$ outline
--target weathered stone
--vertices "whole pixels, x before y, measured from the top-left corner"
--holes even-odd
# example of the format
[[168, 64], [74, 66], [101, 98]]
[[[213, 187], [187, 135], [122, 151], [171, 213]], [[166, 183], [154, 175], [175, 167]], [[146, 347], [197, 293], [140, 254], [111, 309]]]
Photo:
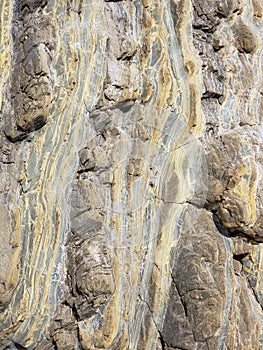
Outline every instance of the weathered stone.
[[263, 98], [262, 57], [263, 38], [262, 5], [259, 0], [202, 1], [198, 0], [89, 1], [37, 0], [1, 0], [0, 5], [0, 240], [0, 349], [57, 350], [75, 349], [180, 350], [263, 350], [263, 301], [262, 286], [263, 200], [262, 196], [263, 172], [262, 142]]

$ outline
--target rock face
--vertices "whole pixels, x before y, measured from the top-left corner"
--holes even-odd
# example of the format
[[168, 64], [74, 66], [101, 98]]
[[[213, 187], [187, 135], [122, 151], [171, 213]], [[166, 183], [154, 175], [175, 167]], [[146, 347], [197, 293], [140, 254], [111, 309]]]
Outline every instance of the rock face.
[[111, 1], [107, 0], [1, 0], [0, 5], [0, 110], [0, 218], [0, 349], [73, 350], [82, 349], [173, 350], [263, 350], [263, 198], [261, 189], [263, 182], [263, 72], [263, 6], [260, 0], [140, 0]]

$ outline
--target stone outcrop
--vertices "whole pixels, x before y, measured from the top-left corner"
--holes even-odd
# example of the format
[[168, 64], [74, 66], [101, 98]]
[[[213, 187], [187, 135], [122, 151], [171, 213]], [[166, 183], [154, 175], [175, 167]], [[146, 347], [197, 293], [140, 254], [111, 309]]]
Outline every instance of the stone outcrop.
[[57, 350], [100, 349], [159, 350], [256, 350], [263, 349], [263, 268], [262, 263], [263, 245], [263, 157], [262, 100], [263, 74], [263, 6], [259, 0], [227, 0], [223, 1], [183, 0], [96, 0], [1, 0], [0, 5], [0, 218], [0, 349]]

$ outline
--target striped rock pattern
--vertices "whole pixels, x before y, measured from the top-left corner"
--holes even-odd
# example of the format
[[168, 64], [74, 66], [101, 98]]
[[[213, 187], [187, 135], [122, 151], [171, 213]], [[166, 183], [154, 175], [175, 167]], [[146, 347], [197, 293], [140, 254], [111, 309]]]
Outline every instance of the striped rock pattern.
[[190, 350], [263, 350], [263, 268], [262, 264], [263, 222], [262, 94], [263, 80], [263, 6], [259, 0], [204, 1], [200, 0], [70, 0], [1, 0], [0, 5], [0, 209], [0, 349], [56, 350], [101, 349]]

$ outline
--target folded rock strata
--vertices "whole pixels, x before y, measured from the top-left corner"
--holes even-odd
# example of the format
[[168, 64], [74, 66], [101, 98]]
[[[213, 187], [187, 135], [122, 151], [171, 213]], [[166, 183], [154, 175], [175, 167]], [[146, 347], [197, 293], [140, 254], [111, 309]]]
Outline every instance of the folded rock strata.
[[59, 0], [1, 0], [0, 5], [0, 121], [0, 239], [0, 349], [7, 350], [25, 349], [32, 350], [122, 349], [253, 350], [263, 349], [263, 306], [262, 283], [263, 226], [262, 89], [263, 6], [259, 0], [228, 0], [224, 1], [178, 0], [67, 1]]

